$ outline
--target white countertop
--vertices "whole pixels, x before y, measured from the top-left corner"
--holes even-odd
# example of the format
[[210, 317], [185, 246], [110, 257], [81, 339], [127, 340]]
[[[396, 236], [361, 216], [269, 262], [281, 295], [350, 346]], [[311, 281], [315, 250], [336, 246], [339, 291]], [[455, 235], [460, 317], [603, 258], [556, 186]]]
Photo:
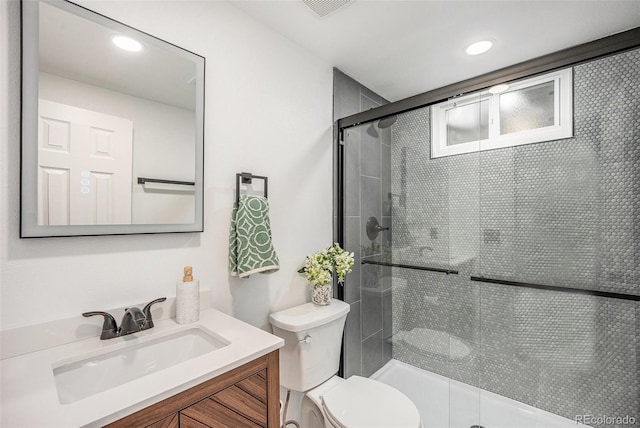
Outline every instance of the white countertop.
[[[94, 337], [60, 345], [4, 359], [0, 362], [1, 407], [0, 426], [8, 428], [21, 427], [65, 427], [100, 426], [114, 421], [233, 369], [283, 346], [285, 341], [276, 336], [213, 309], [208, 309], [200, 312], [200, 321], [187, 325], [176, 324], [175, 319], [154, 320], [155, 328], [146, 331], [114, 339], [104, 340]], [[53, 375], [53, 363], [98, 350], [104, 350], [121, 345], [125, 341], [136, 341], [159, 333], [176, 332], [198, 326], [211, 331], [228, 341], [229, 345], [200, 356], [69, 404], [60, 404]]]

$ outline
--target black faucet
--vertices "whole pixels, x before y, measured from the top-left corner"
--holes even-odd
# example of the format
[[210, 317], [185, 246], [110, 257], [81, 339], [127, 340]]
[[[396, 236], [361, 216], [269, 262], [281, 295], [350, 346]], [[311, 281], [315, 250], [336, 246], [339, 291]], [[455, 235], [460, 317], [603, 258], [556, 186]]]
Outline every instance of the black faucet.
[[104, 340], [126, 335], [153, 328], [154, 326], [151, 314], [151, 307], [153, 304], [166, 301], [166, 297], [162, 297], [148, 303], [142, 310], [137, 307], [126, 308], [119, 328], [114, 318], [110, 313], [100, 311], [88, 312], [81, 314], [85, 317], [100, 315], [104, 317], [102, 332], [99, 339]]

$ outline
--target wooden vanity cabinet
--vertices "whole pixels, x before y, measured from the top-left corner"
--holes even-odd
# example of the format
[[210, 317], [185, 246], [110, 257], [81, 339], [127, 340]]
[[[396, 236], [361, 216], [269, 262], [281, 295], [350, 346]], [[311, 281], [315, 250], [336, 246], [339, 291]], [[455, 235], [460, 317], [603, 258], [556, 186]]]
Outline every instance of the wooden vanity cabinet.
[[107, 427], [192, 428], [203, 428], [207, 427], [222, 428], [251, 428], [268, 427], [277, 428], [279, 424], [279, 351], [276, 350], [217, 377], [130, 415], [111, 424]]

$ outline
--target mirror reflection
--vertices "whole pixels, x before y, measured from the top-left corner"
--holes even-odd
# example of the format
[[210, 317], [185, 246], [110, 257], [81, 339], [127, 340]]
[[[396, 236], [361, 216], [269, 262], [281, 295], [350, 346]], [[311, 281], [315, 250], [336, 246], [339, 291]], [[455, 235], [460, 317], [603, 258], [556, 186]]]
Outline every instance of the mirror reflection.
[[[68, 2], [58, 1], [25, 2], [25, 9], [34, 8], [23, 23], [23, 39], [27, 39], [29, 15], [37, 26], [37, 74], [26, 70], [28, 59], [23, 64], [23, 75], [37, 77], [37, 84], [23, 86], [23, 99], [31, 99], [38, 114], [26, 110], [29, 102], [23, 104], [23, 131], [28, 126], [37, 129], [23, 132], [23, 198], [34, 196], [31, 202], [23, 200], [23, 224], [31, 224], [32, 233], [38, 236], [89, 234], [166, 232], [201, 229], [202, 153], [202, 119], [204, 58]], [[27, 57], [30, 44], [28, 39], [24, 45]]]

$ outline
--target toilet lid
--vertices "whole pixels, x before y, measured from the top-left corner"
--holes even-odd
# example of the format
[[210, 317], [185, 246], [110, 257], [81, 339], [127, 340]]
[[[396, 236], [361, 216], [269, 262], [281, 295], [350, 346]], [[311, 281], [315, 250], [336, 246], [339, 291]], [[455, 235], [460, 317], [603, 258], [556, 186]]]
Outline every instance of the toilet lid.
[[411, 400], [398, 390], [380, 382], [358, 376], [353, 376], [325, 393], [322, 397], [324, 407], [330, 419], [334, 421], [340, 428], [420, 428], [420, 417], [417, 409]]

